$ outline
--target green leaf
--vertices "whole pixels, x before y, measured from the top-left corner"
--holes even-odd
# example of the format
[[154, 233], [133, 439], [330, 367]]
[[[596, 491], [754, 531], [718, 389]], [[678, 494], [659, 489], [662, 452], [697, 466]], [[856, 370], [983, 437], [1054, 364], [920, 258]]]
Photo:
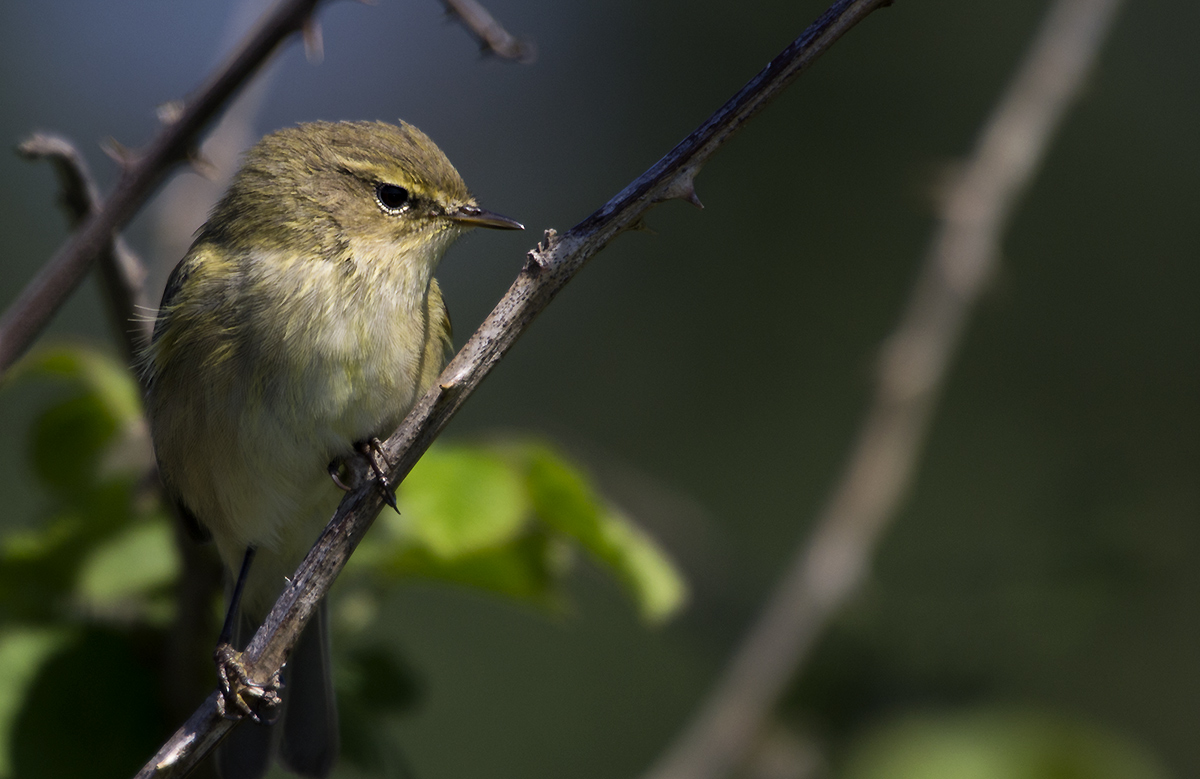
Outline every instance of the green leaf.
[[123, 481], [115, 481], [93, 488], [87, 506], [71, 506], [36, 529], [24, 529], [11, 534], [0, 541], [0, 616], [29, 621], [43, 621], [61, 617], [61, 607], [68, 605], [75, 590], [81, 566], [97, 545], [129, 524], [136, 514], [132, 505], [131, 485]]
[[847, 779], [1074, 779], [1165, 779], [1166, 773], [1142, 747], [1083, 721], [1028, 711], [987, 710], [956, 715], [911, 717], [880, 728], [853, 751], [843, 776]]
[[402, 484], [397, 496], [401, 513], [399, 529], [408, 531], [434, 556], [447, 561], [506, 543], [520, 532], [529, 515], [529, 505], [520, 473], [502, 457], [481, 448], [460, 446], [439, 446], [426, 453]]
[[[142, 417], [139, 387], [127, 367], [100, 351], [75, 345], [41, 349], [21, 361], [10, 376], [11, 381], [51, 386], [44, 406], [29, 426], [28, 443], [33, 471], [54, 498], [48, 518], [35, 528], [24, 529], [0, 542], [0, 616], [37, 622], [61, 618], [62, 607], [73, 604], [82, 567], [100, 545], [146, 514], [150, 506], [134, 500], [137, 481], [146, 473], [152, 459], [145, 423]], [[93, 569], [84, 585], [85, 595], [94, 596], [115, 586], [114, 580], [102, 585], [100, 579], [121, 576], [129, 587], [137, 577], [164, 578], [163, 563], [174, 558], [146, 554], [108, 563], [108, 575]]]
[[142, 600], [173, 583], [179, 574], [180, 562], [172, 529], [164, 517], [155, 521], [140, 523], [128, 528], [96, 548], [84, 562], [79, 575], [77, 590], [80, 597], [94, 608], [102, 609], [117, 606], [123, 601]]
[[583, 476], [546, 447], [535, 446], [528, 449], [528, 484], [531, 501], [540, 519], [550, 527], [575, 539], [593, 556], [612, 571], [636, 599], [643, 618], [653, 622], [662, 621], [679, 609], [687, 599], [687, 589], [684, 580], [668, 557], [648, 535], [620, 513], [609, 509], [601, 502]]
[[0, 687], [0, 776], [11, 776], [13, 772], [11, 749], [13, 726], [18, 714], [24, 705], [27, 693], [40, 669], [47, 659], [61, 648], [69, 639], [69, 632], [59, 629], [15, 628], [0, 633]]
[[354, 556], [353, 569], [391, 577], [419, 577], [463, 584], [551, 607], [559, 607], [563, 599], [558, 586], [571, 561], [570, 541], [576, 542], [619, 579], [634, 598], [644, 619], [660, 622], [678, 610], [687, 598], [686, 584], [668, 557], [642, 529], [599, 499], [585, 477], [547, 446], [522, 442], [486, 446], [439, 445], [428, 451], [397, 492], [401, 515], [385, 512], [380, 521], [382, 532], [369, 535]]
[[151, 459], [148, 437], [142, 416], [139, 387], [127, 367], [98, 350], [75, 346], [59, 346], [39, 350], [20, 362], [11, 375], [13, 382], [49, 381], [67, 388], [65, 396], [52, 400], [31, 425], [29, 443], [33, 470], [40, 480], [57, 496], [84, 506], [90, 502], [90, 490], [98, 481], [139, 476], [149, 466]]
[[18, 531], [5, 538], [0, 546], [0, 614], [7, 620], [43, 622], [61, 618], [61, 610], [74, 584], [78, 564], [88, 544], [88, 523], [77, 514], [68, 513], [47, 523], [43, 529]]
[[31, 463], [35, 474], [52, 491], [61, 496], [78, 500], [86, 494], [95, 478], [107, 446], [118, 429], [117, 423], [102, 399], [95, 394], [85, 394], [58, 403], [44, 410], [33, 422], [30, 437]]
[[562, 571], [566, 551], [562, 544], [543, 530], [534, 529], [506, 544], [448, 560], [430, 552], [427, 548], [413, 545], [403, 549], [393, 559], [388, 571], [395, 576], [409, 576], [443, 581], [485, 590], [548, 607], [558, 606], [559, 599], [552, 589]]
[[140, 390], [129, 368], [107, 354], [91, 347], [75, 345], [59, 345], [39, 349], [21, 360], [10, 373], [10, 381], [24, 381], [33, 378], [46, 378], [62, 380], [93, 392], [103, 399], [120, 423], [141, 420]]

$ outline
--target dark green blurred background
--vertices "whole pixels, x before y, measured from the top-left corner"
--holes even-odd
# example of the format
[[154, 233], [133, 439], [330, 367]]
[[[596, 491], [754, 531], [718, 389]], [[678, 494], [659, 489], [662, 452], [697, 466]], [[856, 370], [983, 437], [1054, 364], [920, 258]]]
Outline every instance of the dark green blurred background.
[[[860, 25], [712, 160], [697, 181], [705, 211], [670, 202], [650, 214], [651, 234], [622, 236], [565, 291], [464, 409], [447, 434], [463, 439], [501, 429], [545, 433], [591, 469], [605, 490], [673, 550], [695, 588], [692, 608], [664, 630], [647, 629], [610, 581], [588, 570], [574, 580], [575, 609], [555, 618], [493, 598], [432, 586], [399, 590], [377, 628], [424, 676], [424, 703], [395, 730], [419, 777], [632, 777], [647, 767], [698, 701], [835, 479], [862, 414], [876, 349], [894, 322], [932, 230], [931, 204], [943, 175], [964, 155], [1041, 19], [1045, 1], [898, 0]], [[1004, 266], [966, 337], [911, 497], [883, 546], [868, 587], [841, 618], [789, 699], [789, 716], [837, 768], [865, 734], [916, 711], [951, 718], [1001, 709], [1063, 719], [1129, 740], [1177, 777], [1200, 775], [1200, 522], [1200, 217], [1200, 5], [1184, 0], [1127, 2], [1080, 102], [1068, 117], [1004, 241]], [[473, 234], [451, 250], [439, 273], [461, 342], [502, 294], [543, 229], [577, 223], [680, 140], [825, 9], [824, 0], [746, 2], [489, 0], [488, 7], [512, 31], [535, 39], [540, 59], [530, 68], [486, 60], [434, 0], [388, 0], [375, 7], [339, 2], [323, 9], [325, 62], [312, 66], [294, 42], [275, 59], [254, 134], [308, 119], [408, 119], [433, 136], [486, 206], [524, 221], [526, 234]], [[13, 144], [31, 129], [57, 129], [81, 143], [104, 187], [115, 173], [95, 142], [109, 136], [136, 147], [155, 132], [154, 106], [188, 93], [226, 47], [235, 2], [24, 0], [0, 4], [0, 137]], [[0, 154], [0, 305], [6, 305], [65, 237], [50, 169]], [[12, 393], [0, 413], [0, 510], [9, 527], [36, 522], [42, 497], [31, 487], [20, 441], [37, 397]], [[99, 340], [107, 332], [97, 291], [89, 280], [54, 322], [52, 333]], [[127, 233], [137, 250], [155, 256], [157, 215], [148, 210]], [[156, 257], [159, 285], [178, 255]]]

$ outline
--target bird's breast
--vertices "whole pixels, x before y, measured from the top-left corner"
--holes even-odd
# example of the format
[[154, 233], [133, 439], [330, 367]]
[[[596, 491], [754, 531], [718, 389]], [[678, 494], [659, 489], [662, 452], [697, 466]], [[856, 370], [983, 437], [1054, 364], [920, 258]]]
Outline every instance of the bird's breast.
[[291, 312], [278, 338], [277, 371], [265, 388], [263, 399], [288, 426], [309, 425], [312, 435], [333, 452], [342, 452], [352, 443], [390, 432], [416, 400], [430, 328], [425, 314], [427, 289], [405, 289], [407, 279], [383, 279], [375, 284], [361, 282], [348, 290], [342, 285], [325, 285], [325, 294], [305, 295], [286, 305]]

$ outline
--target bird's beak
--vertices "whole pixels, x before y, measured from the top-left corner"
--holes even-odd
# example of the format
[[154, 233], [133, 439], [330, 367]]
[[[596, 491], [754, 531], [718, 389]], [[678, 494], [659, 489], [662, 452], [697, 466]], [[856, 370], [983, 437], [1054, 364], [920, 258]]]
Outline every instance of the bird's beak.
[[458, 222], [470, 227], [482, 227], [509, 230], [523, 230], [524, 226], [519, 222], [492, 212], [475, 205], [464, 205], [448, 211], [447, 216], [454, 221]]

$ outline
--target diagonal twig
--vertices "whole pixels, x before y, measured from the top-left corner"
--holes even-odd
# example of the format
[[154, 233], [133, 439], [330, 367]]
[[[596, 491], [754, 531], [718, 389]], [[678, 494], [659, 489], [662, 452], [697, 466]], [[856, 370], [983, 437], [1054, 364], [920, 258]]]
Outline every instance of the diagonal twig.
[[[388, 481], [398, 484], [482, 380], [544, 308], [591, 257], [624, 231], [638, 226], [645, 212], [653, 205], [675, 197], [698, 204], [692, 181], [703, 164], [732, 134], [859, 21], [891, 0], [839, 0], [728, 102], [656, 164], [584, 221], [561, 236], [548, 230], [545, 242], [529, 253], [528, 260], [509, 290], [442, 374], [437, 384], [423, 397], [381, 449], [388, 464]], [[252, 680], [265, 680], [282, 667], [291, 646], [384, 504], [377, 486], [371, 481], [346, 496], [315, 546], [309, 553], [242, 656]], [[138, 778], [182, 776], [235, 726], [217, 715], [215, 691], [138, 774]]]
[[112, 243], [114, 233], [126, 223], [149, 194], [161, 181], [172, 165], [186, 159], [199, 134], [230, 97], [254, 72], [286, 37], [301, 30], [320, 0], [282, 0], [243, 41], [192, 98], [172, 114], [159, 134], [144, 151], [130, 154], [123, 162], [124, 168], [115, 190], [29, 283], [0, 319], [0, 379], [27, 348], [66, 298], [80, 282], [92, 262]]
[[649, 775], [647, 779], [725, 779], [748, 753], [786, 687], [831, 618], [861, 586], [878, 542], [910, 486], [949, 365], [973, 306], [998, 264], [1000, 239], [1021, 193], [1029, 184], [1060, 121], [1094, 61], [1120, 0], [1056, 0], [1013, 80], [982, 131], [971, 159], [941, 204], [940, 222], [901, 320], [884, 345], [873, 400], [848, 463], [806, 543], [800, 549], [695, 719]]

